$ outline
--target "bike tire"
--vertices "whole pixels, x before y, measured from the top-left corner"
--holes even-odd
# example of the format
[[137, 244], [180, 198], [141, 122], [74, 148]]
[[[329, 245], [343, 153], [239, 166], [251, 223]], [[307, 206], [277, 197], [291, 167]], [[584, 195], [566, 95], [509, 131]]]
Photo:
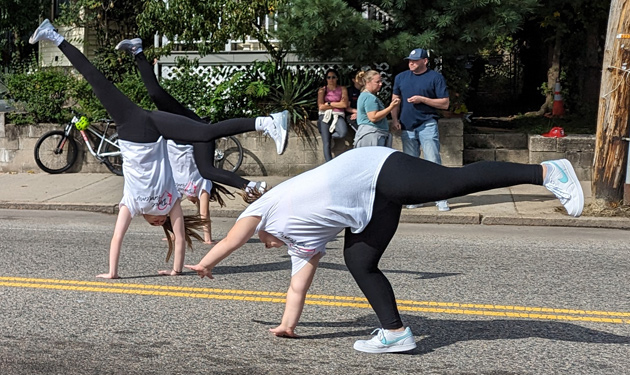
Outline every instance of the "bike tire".
[[[57, 174], [62, 173], [70, 169], [76, 162], [78, 155], [78, 147], [76, 141], [72, 136], [66, 137], [64, 131], [58, 130], [54, 130], [44, 134], [36, 143], [34, 153], [36, 164], [44, 171], [51, 174]], [[62, 145], [61, 149], [58, 147]]]
[[[114, 174], [119, 176], [123, 176], [123, 172], [122, 165], [123, 162], [122, 155], [117, 156], [108, 156], [103, 158], [103, 162], [108, 169]], [[114, 146], [109, 143], [105, 143], [104, 149], [104, 153], [116, 151], [120, 151], [120, 147], [118, 145], [118, 135], [119, 134], [115, 133], [108, 137], [108, 140], [116, 144], [116, 146]]]
[[232, 172], [236, 172], [241, 166], [243, 159], [243, 149], [241, 144], [238, 139], [232, 136], [222, 137], [215, 140], [215, 146], [214, 163], [215, 167]]

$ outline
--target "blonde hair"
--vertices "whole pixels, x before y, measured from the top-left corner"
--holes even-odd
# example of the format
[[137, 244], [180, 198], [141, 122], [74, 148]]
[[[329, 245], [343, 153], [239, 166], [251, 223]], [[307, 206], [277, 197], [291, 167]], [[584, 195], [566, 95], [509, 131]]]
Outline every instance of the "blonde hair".
[[366, 86], [367, 83], [371, 82], [375, 75], [379, 75], [381, 74], [377, 71], [373, 70], [369, 70], [367, 71], [360, 71], [356, 76], [355, 80], [356, 80], [362, 84], [362, 91], [366, 90], [365, 86]]

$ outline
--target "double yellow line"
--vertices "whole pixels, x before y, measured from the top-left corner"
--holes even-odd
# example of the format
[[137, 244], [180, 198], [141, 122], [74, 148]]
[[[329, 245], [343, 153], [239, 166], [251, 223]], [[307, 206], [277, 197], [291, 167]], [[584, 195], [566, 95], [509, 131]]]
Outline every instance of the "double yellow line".
[[[286, 294], [279, 292], [208, 288], [168, 286], [145, 284], [133, 284], [89, 281], [10, 277], [0, 277], [0, 287], [7, 287], [109, 293], [208, 299], [279, 303], [284, 303]], [[472, 304], [426, 301], [398, 300], [398, 306], [400, 311], [411, 311], [427, 313], [451, 314], [546, 320], [574, 321], [625, 324], [630, 324], [630, 312], [616, 312], [569, 309], [483, 304]], [[326, 306], [358, 308], [371, 308], [364, 297], [320, 295], [307, 295], [306, 304]]]

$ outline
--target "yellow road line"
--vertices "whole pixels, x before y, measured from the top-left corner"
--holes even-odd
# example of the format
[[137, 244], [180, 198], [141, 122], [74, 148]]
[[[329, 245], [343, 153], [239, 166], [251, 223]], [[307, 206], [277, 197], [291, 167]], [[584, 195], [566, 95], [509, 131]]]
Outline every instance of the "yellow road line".
[[[263, 291], [209, 288], [168, 286], [145, 284], [134, 284], [71, 280], [48, 279], [13, 277], [0, 277], [0, 286], [23, 288], [92, 292], [192, 298], [280, 303], [284, 303], [286, 293]], [[630, 320], [622, 317], [630, 317], [630, 312], [617, 312], [518, 306], [425, 301], [398, 300], [399, 310], [432, 313], [451, 314], [550, 320], [579, 321], [624, 324], [630, 324]], [[364, 297], [321, 295], [308, 295], [305, 304], [325, 306], [361, 308], [371, 308]]]

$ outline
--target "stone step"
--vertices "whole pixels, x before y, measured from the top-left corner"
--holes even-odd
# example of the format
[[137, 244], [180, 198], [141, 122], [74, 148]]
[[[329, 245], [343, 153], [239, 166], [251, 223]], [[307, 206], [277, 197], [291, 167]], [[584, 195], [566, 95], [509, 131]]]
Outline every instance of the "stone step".
[[524, 133], [475, 133], [471, 134], [464, 134], [464, 149], [506, 149], [515, 150], [528, 148], [528, 135]]
[[463, 149], [463, 163], [468, 164], [480, 161], [499, 161], [521, 163], [529, 163], [529, 151], [527, 148], [523, 149], [516, 149], [496, 148], [492, 149], [488, 148], [476, 148], [472, 149]]

